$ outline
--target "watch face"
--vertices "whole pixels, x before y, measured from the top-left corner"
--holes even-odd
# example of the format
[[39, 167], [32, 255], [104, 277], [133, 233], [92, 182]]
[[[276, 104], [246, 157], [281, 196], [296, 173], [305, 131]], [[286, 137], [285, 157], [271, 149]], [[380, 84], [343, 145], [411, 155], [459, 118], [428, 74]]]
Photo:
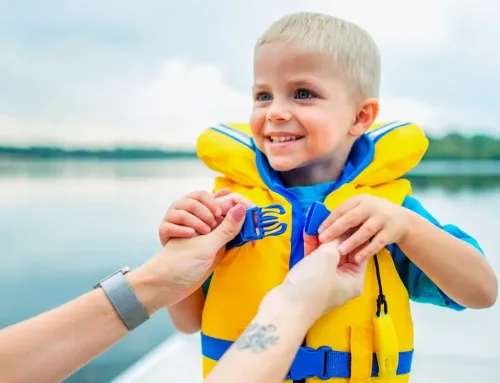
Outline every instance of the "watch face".
[[119, 270], [119, 273], [121, 270], [122, 274], [126, 274], [130, 272], [131, 270], [131, 268], [127, 266]]
[[106, 280], [119, 273], [123, 274], [124, 275], [130, 272], [131, 270], [131, 268], [127, 266], [116, 271], [104, 278], [95, 285], [94, 288], [96, 288], [100, 287], [101, 283]]

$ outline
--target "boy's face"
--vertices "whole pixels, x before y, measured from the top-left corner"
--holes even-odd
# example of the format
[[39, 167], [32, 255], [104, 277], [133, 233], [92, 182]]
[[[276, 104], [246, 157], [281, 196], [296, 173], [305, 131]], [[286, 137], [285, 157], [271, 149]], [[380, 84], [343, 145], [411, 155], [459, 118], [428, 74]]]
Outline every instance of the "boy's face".
[[330, 61], [321, 55], [305, 52], [286, 42], [272, 42], [259, 47], [256, 53], [254, 65], [254, 106], [250, 121], [253, 138], [258, 148], [266, 155], [272, 168], [278, 171], [287, 171], [304, 165], [327, 155], [346, 159], [356, 135], [362, 134], [366, 128], [357, 126], [358, 105], [353, 102], [346, 86]]

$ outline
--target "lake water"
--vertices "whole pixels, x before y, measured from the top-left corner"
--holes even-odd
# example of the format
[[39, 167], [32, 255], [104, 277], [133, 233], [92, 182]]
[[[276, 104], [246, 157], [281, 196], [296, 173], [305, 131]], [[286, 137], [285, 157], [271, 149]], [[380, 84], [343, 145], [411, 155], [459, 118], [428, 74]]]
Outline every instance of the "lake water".
[[[200, 188], [211, 189], [212, 174], [195, 161], [138, 161], [132, 162], [54, 161], [16, 161], [0, 160], [0, 247], [1, 251], [0, 286], [0, 328], [50, 309], [88, 291], [98, 280], [124, 265], [138, 266], [160, 248], [157, 233], [159, 223], [170, 203], [184, 193]], [[416, 333], [416, 352], [413, 382], [474, 382], [479, 381], [500, 382], [500, 303], [488, 310], [457, 312], [414, 303], [413, 308]], [[500, 275], [500, 257], [498, 253], [500, 202], [500, 165], [496, 163], [457, 165], [439, 163], [422, 165], [416, 172], [430, 175], [416, 179], [413, 193], [441, 222], [453, 222], [478, 239], [496, 271]], [[172, 334], [174, 330], [165, 309], [111, 349], [71, 377], [66, 382], [107, 382]], [[465, 176], [476, 171], [482, 173], [482, 177]], [[442, 170], [462, 176], [443, 176]]]

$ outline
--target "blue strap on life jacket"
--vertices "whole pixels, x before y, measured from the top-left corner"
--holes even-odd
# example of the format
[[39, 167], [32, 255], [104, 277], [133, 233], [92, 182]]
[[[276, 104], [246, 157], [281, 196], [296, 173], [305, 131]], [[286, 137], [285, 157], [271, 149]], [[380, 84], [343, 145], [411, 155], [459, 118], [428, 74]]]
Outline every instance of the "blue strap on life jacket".
[[304, 232], [309, 235], [316, 236], [318, 235], [318, 229], [325, 219], [329, 216], [331, 212], [327, 208], [324, 203], [320, 202], [314, 202], [309, 209], [306, 216]]
[[[279, 222], [279, 216], [284, 214], [285, 210], [283, 206], [278, 204], [273, 204], [265, 207], [254, 207], [247, 209], [244, 223], [240, 232], [236, 237], [227, 244], [226, 249], [239, 247], [248, 242], [261, 239], [268, 236], [276, 236], [285, 232], [288, 224]], [[309, 235], [318, 235], [318, 229], [321, 224], [328, 216], [330, 212], [322, 202], [314, 202], [308, 211], [305, 222], [305, 233]]]
[[[330, 347], [323, 347], [316, 349], [303, 346], [298, 351], [285, 379], [297, 380], [315, 377], [324, 380], [334, 378], [350, 378], [351, 372], [351, 354], [348, 352], [332, 350]], [[201, 337], [202, 355], [217, 362], [229, 348], [233, 342], [208, 336], [202, 333]], [[410, 374], [413, 355], [413, 350], [399, 353], [399, 361], [397, 371], [397, 375]], [[377, 377], [379, 372], [378, 360], [373, 352], [372, 377]]]
[[287, 224], [279, 221], [279, 216], [284, 214], [285, 210], [283, 206], [278, 204], [274, 204], [264, 207], [254, 207], [247, 209], [243, 226], [238, 235], [226, 245], [226, 250], [241, 246], [248, 242], [261, 239], [268, 236], [276, 236], [285, 232], [287, 228]]

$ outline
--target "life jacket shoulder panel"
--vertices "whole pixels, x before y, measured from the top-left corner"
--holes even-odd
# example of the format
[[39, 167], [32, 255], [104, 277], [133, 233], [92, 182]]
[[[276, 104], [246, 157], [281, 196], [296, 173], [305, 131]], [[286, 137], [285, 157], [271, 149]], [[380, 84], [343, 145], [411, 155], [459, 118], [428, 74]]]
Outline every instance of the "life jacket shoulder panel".
[[[371, 186], [391, 181], [404, 176], [420, 162], [428, 148], [428, 140], [421, 128], [413, 123], [396, 121], [389, 123], [375, 123], [362, 138], [367, 142], [371, 143], [366, 155], [366, 164], [361, 164], [359, 174], [356, 174], [356, 183], [360, 185]], [[249, 186], [268, 187], [262, 179], [256, 163], [256, 153], [257, 149], [251, 136], [248, 124], [220, 124], [206, 130], [197, 139], [197, 154], [206, 166], [215, 171], [238, 183]]]

